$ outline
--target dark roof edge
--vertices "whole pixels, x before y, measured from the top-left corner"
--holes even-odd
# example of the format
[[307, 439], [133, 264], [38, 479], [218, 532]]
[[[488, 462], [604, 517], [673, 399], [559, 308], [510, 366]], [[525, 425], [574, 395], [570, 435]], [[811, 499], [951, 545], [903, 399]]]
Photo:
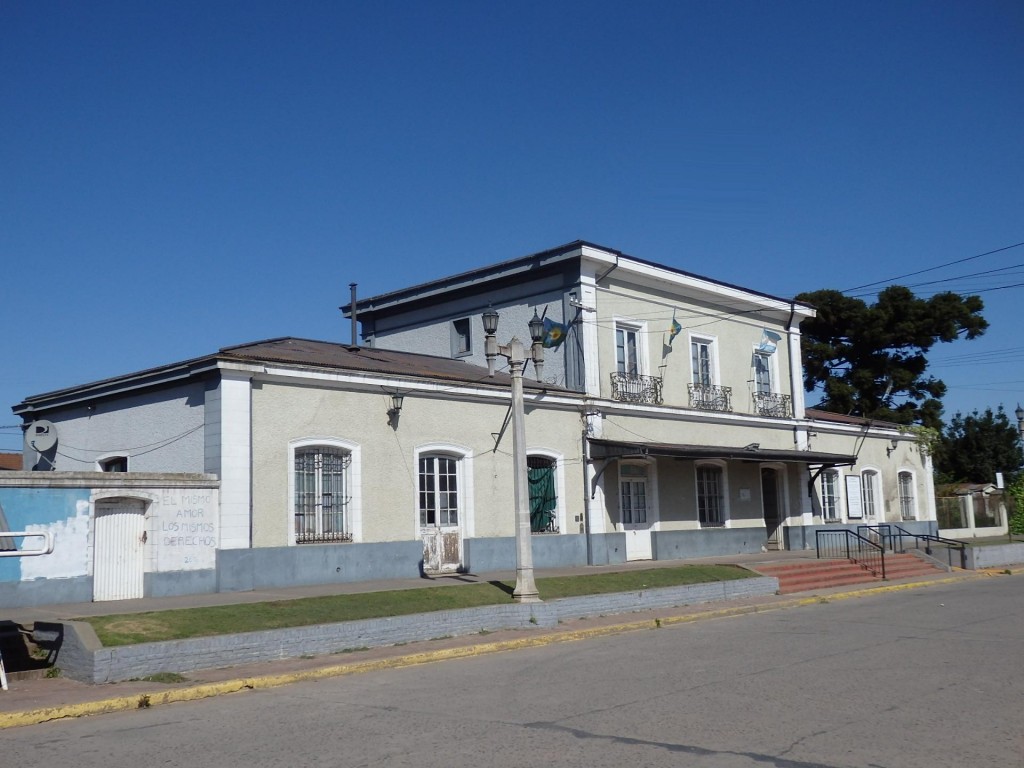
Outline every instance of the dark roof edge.
[[[540, 259], [558, 256], [568, 257], [572, 252], [585, 248], [598, 249], [620, 258], [625, 258], [637, 263], [746, 293], [779, 302], [813, 309], [812, 305], [719, 280], [657, 262], [630, 255], [619, 250], [584, 240], [576, 240], [553, 248], [455, 274], [446, 276], [412, 286], [356, 300], [356, 306], [359, 312], [370, 312], [374, 310], [373, 304], [399, 303], [405, 297], [411, 298], [417, 295], [437, 289], [447, 283], [482, 278]], [[345, 317], [351, 317], [352, 302], [339, 307]], [[553, 263], [561, 259], [551, 259]]]

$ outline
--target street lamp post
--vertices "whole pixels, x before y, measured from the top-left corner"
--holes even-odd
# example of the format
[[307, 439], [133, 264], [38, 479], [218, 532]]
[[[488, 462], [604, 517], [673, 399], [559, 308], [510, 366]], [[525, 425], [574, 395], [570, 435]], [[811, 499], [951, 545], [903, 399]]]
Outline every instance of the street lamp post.
[[[490, 376], [494, 376], [496, 356], [500, 355], [508, 359], [511, 379], [513, 447], [514, 496], [516, 516], [516, 584], [512, 598], [519, 603], [541, 602], [535, 583], [532, 553], [525, 433], [525, 422], [523, 384], [523, 372], [527, 359], [525, 346], [514, 336], [507, 345], [498, 345], [496, 335], [499, 316], [492, 308], [482, 314], [485, 337], [485, 352]], [[532, 342], [529, 359], [533, 361], [537, 379], [541, 379], [543, 362], [543, 322], [535, 313], [529, 324]]]
[[1015, 413], [1016, 418], [1017, 418], [1019, 434], [1022, 442], [1024, 442], [1024, 408], [1018, 403]]

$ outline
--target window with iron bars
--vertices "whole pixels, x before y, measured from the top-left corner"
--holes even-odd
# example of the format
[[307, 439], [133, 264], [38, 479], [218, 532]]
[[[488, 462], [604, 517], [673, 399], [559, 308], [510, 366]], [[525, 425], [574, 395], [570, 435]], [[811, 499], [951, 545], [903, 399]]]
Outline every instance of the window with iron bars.
[[351, 464], [351, 454], [345, 450], [324, 446], [314, 446], [295, 450], [294, 479], [295, 494], [294, 505], [295, 540], [297, 544], [351, 541], [352, 536], [348, 528], [349, 482], [348, 471]]
[[699, 522], [702, 527], [724, 527], [723, 469], [715, 465], [697, 465], [696, 470], [697, 499]]
[[903, 471], [898, 474], [898, 486], [901, 517], [902, 520], [912, 520], [916, 519], [916, 506], [914, 492], [913, 475], [909, 472]]

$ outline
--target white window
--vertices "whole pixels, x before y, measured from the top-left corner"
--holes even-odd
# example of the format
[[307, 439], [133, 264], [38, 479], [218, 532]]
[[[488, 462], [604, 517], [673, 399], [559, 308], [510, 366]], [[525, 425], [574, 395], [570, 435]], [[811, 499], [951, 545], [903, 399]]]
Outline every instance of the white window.
[[840, 522], [839, 489], [839, 473], [834, 470], [825, 470], [821, 476], [821, 503], [823, 520], [827, 522]]
[[901, 471], [898, 475], [898, 487], [901, 517], [902, 520], [916, 520], [916, 503], [914, 491], [914, 478], [912, 473], [908, 471]]
[[421, 526], [452, 527], [458, 526], [460, 509], [459, 498], [459, 460], [455, 457], [439, 455], [424, 455], [419, 458], [418, 508]]
[[347, 541], [352, 539], [350, 514], [351, 486], [350, 469], [352, 462], [352, 452], [339, 447], [327, 445], [311, 445], [296, 448], [294, 452], [293, 496], [294, 512], [294, 534], [296, 544]]
[[467, 317], [462, 319], [454, 320], [451, 327], [451, 352], [453, 357], [465, 356], [471, 354], [472, 350], [472, 343], [470, 321]]
[[625, 525], [646, 523], [648, 514], [647, 487], [647, 466], [643, 464], [622, 463], [620, 467], [620, 502], [621, 522]]
[[878, 482], [878, 472], [874, 470], [865, 470], [861, 476], [862, 503], [865, 517], [870, 518], [874, 518], [877, 516], [878, 508], [877, 496], [879, 487]]
[[701, 527], [721, 527], [725, 525], [725, 494], [724, 471], [721, 466], [710, 464], [697, 464], [696, 469], [696, 483], [698, 516]]
[[714, 343], [711, 339], [691, 337], [691, 358], [692, 384], [702, 387], [709, 387], [714, 385], [716, 381], [714, 351]]
[[772, 356], [762, 352], [754, 352], [755, 393], [760, 394], [771, 394], [773, 390], [772, 367]]
[[616, 369], [619, 374], [638, 375], [642, 373], [642, 362], [640, 358], [640, 348], [638, 343], [639, 329], [617, 323], [615, 331], [616, 351]]

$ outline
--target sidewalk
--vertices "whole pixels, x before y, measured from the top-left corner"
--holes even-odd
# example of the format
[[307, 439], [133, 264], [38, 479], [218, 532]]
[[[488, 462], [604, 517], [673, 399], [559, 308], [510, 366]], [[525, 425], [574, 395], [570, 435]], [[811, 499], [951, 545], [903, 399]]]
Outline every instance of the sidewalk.
[[[512, 630], [412, 643], [404, 646], [374, 648], [347, 654], [300, 658], [189, 673], [185, 682], [166, 684], [138, 681], [93, 686], [62, 678], [39, 677], [8, 679], [9, 691], [0, 691], [0, 729], [62, 718], [126, 710], [317, 679], [576, 640], [608, 634], [646, 630], [678, 623], [815, 604], [824, 599], [841, 599], [976, 578], [980, 573], [959, 571], [951, 575], [936, 571], [936, 576], [896, 582], [880, 582], [816, 591], [802, 595], [772, 596], [680, 607], [675, 609], [583, 618], [550, 629]], [[5, 610], [0, 617], [22, 624], [38, 621], [57, 621], [76, 617], [301, 598], [309, 596], [380, 591], [514, 579], [513, 573], [466, 574], [409, 580], [303, 587], [255, 592], [213, 594], [99, 603], [86, 603]], [[757, 571], [757, 564], [814, 558], [814, 552], [771, 552], [688, 561], [684, 564], [737, 564]], [[682, 561], [642, 561], [613, 566], [538, 570], [538, 577], [572, 575], [678, 566]]]

